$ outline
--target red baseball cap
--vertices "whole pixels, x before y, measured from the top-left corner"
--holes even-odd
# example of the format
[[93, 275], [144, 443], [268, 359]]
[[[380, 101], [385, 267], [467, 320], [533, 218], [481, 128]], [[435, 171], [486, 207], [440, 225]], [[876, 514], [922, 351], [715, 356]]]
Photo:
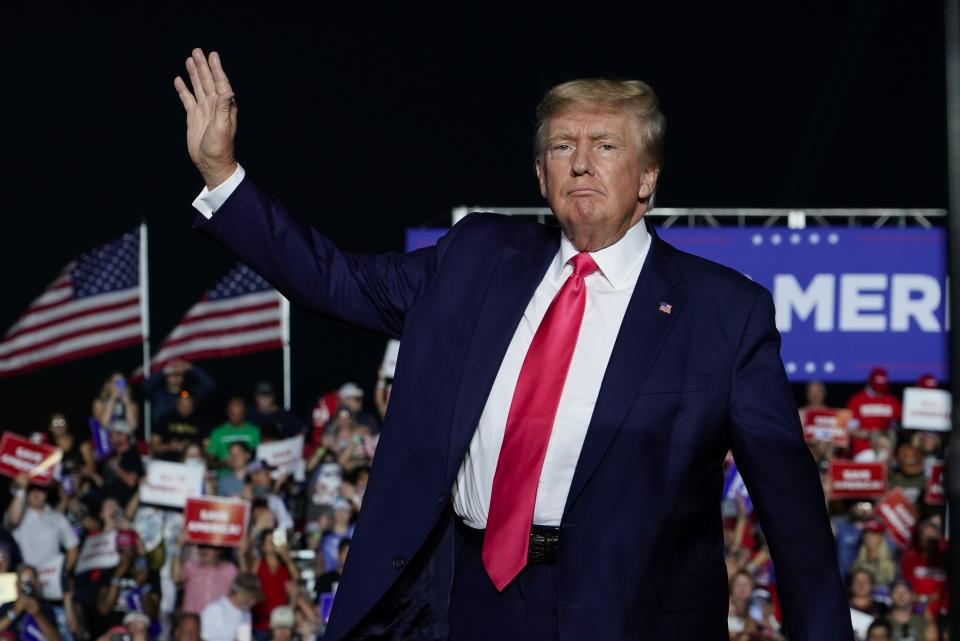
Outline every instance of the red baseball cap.
[[129, 547], [136, 547], [138, 536], [134, 529], [122, 529], [117, 530], [116, 541], [116, 547], [119, 549]]
[[888, 388], [889, 381], [888, 374], [886, 369], [882, 367], [875, 367], [870, 372], [868, 380], [869, 386], [875, 391], [882, 393], [888, 392], [889, 386]]
[[923, 388], [936, 389], [938, 386], [938, 382], [936, 378], [931, 374], [924, 374], [918, 378], [916, 385]]
[[864, 528], [865, 532], [883, 533], [885, 529], [883, 522], [878, 519], [871, 519], [866, 522]]

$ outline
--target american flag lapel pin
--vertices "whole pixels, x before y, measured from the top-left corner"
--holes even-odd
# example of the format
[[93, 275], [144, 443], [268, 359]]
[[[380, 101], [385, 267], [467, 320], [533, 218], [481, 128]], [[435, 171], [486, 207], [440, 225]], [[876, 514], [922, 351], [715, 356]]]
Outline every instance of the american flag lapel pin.
[[664, 302], [660, 302], [659, 309], [661, 313], [669, 315], [672, 310], [672, 305], [668, 303]]

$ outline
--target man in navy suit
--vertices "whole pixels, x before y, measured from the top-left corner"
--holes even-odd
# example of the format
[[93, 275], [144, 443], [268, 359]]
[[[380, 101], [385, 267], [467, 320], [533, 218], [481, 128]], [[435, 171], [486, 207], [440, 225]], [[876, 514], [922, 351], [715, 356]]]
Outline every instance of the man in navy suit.
[[237, 106], [218, 56], [195, 50], [187, 62], [192, 91], [179, 76], [174, 82], [187, 114], [187, 147], [207, 186], [196, 201], [196, 227], [221, 243], [305, 309], [402, 339], [391, 403], [325, 639], [578, 640], [726, 640], [728, 596], [719, 505], [724, 456], [731, 448], [759, 515], [774, 561], [790, 641], [849, 641], [853, 634], [817, 469], [806, 447], [780, 354], [771, 294], [733, 270], [676, 250], [662, 240], [645, 218], [662, 162], [663, 119], [651, 88], [637, 81], [578, 80], [551, 88], [538, 109], [535, 173], [561, 229], [507, 217], [474, 213], [456, 224], [435, 246], [406, 254], [362, 255], [341, 251], [315, 229], [300, 224], [247, 177], [233, 157]]

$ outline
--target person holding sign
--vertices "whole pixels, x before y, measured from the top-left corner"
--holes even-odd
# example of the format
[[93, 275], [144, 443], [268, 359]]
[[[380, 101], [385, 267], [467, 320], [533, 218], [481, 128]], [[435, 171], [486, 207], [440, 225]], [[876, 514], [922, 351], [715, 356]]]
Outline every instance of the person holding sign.
[[185, 561], [181, 559], [186, 550], [187, 531], [182, 528], [177, 538], [177, 547], [169, 551], [172, 557], [171, 566], [171, 579], [183, 589], [182, 611], [199, 614], [210, 603], [227, 594], [238, 573], [237, 565], [223, 558], [224, 549], [210, 545], [197, 545], [195, 557]]
[[55, 624], [56, 619], [52, 608], [42, 602], [40, 582], [35, 568], [29, 565], [21, 565], [18, 569], [16, 575], [17, 596], [15, 601], [0, 606], [0, 635], [12, 630], [18, 641], [61, 641], [61, 637]]
[[[51, 620], [60, 626], [60, 635], [67, 641], [72, 639], [67, 624], [67, 611], [64, 602], [64, 586], [59, 584], [64, 573], [71, 573], [77, 561], [79, 553], [79, 539], [64, 514], [51, 508], [48, 502], [56, 495], [52, 489], [30, 484], [26, 474], [21, 474], [13, 479], [13, 497], [5, 517], [5, 525], [11, 532], [21, 552], [25, 564], [38, 569], [51, 566], [62, 567], [62, 571], [56, 571], [51, 580], [58, 583], [50, 594], [51, 600], [47, 605], [53, 614]], [[39, 599], [43, 595], [38, 591], [35, 596]]]
[[20, 549], [24, 562], [35, 567], [42, 566], [63, 551], [66, 555], [65, 568], [70, 573], [77, 559], [79, 539], [65, 516], [51, 508], [48, 503], [50, 492], [47, 488], [29, 484], [26, 474], [20, 474], [13, 480], [13, 498], [5, 515], [5, 525], [12, 533]]
[[119, 548], [120, 558], [119, 564], [111, 571], [103, 573], [103, 579], [98, 585], [96, 599], [96, 624], [102, 632], [112, 626], [125, 624], [125, 618], [132, 613], [143, 614], [155, 621], [159, 613], [160, 593], [159, 575], [149, 569], [146, 557], [138, 553], [134, 545], [126, 545]]

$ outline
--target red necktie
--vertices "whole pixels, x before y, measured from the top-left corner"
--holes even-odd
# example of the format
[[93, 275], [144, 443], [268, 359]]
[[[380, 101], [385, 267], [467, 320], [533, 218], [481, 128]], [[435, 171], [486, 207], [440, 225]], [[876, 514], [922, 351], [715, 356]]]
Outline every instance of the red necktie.
[[491, 498], [482, 549], [482, 559], [487, 572], [498, 591], [502, 591], [526, 565], [530, 534], [540, 474], [562, 391], [582, 321], [586, 297], [584, 278], [599, 268], [588, 253], [582, 252], [572, 257], [573, 272], [562, 286], [548, 308], [536, 332], [524, 359], [509, 411], [503, 440], [493, 481]]

